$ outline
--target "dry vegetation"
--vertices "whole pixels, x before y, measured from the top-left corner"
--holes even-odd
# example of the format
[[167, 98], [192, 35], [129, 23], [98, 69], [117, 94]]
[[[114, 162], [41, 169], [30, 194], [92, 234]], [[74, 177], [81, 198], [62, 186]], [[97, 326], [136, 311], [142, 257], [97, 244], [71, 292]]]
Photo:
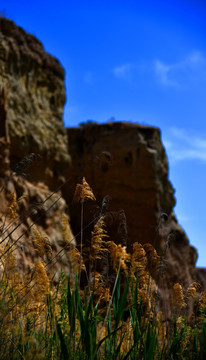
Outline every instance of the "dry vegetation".
[[[7, 359], [116, 359], [206, 359], [206, 294], [202, 292], [198, 283], [193, 283], [183, 295], [181, 284], [175, 284], [170, 306], [170, 316], [161, 311], [157, 285], [152, 274], [161, 275], [163, 259], [160, 258], [151, 244], [142, 245], [134, 241], [132, 254], [128, 254], [125, 246], [118, 245], [108, 239], [105, 219], [101, 212], [94, 220], [90, 241], [84, 242], [83, 218], [85, 201], [95, 201], [95, 196], [84, 178], [82, 184], [77, 185], [74, 200], [80, 202], [81, 220], [81, 240], [79, 246], [75, 247], [69, 234], [69, 226], [64, 216], [60, 219], [65, 246], [60, 252], [68, 251], [71, 259], [71, 273], [68, 279], [62, 271], [58, 281], [54, 281], [54, 274], [50, 273], [50, 265], [55, 262], [60, 254], [53, 255], [49, 240], [42, 235], [34, 223], [31, 229], [31, 235], [36, 261], [29, 273], [19, 273], [15, 255], [16, 242], [12, 242], [10, 234], [15, 230], [15, 220], [17, 216], [18, 200], [12, 192], [7, 211], [1, 227], [0, 254], [0, 359]], [[104, 260], [108, 265], [108, 274], [99, 274], [97, 263]], [[188, 318], [188, 307], [194, 309]], [[112, 280], [108, 280], [110, 271], [113, 275]], [[49, 263], [44, 261], [49, 257]]]

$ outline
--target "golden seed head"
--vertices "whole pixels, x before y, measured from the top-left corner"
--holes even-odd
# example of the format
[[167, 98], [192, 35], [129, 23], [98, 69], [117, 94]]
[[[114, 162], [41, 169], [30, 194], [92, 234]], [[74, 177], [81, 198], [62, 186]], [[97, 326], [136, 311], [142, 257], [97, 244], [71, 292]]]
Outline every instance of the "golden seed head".
[[201, 287], [201, 285], [199, 283], [195, 282], [193, 282], [188, 288], [186, 294], [186, 298], [188, 299], [190, 297], [194, 298], [196, 296], [197, 292]]
[[158, 256], [156, 251], [152, 245], [153, 244], [147, 243], [143, 245], [143, 247], [146, 253], [146, 258], [147, 256], [148, 263], [152, 268], [157, 269], [160, 263], [160, 257]]
[[174, 298], [175, 302], [178, 306], [182, 308], [186, 306], [185, 302], [184, 301], [184, 297], [182, 289], [182, 287], [179, 283], [175, 283], [173, 287], [174, 293]]
[[90, 199], [91, 200], [96, 200], [96, 199], [92, 191], [92, 190], [87, 182], [86, 183], [85, 177], [83, 177], [82, 182], [82, 184], [77, 184], [76, 187], [74, 196], [73, 200], [76, 202], [80, 202], [84, 203], [85, 201]]
[[50, 284], [46, 271], [45, 264], [44, 262], [40, 261], [41, 262], [37, 262], [34, 268], [33, 275], [33, 276], [35, 283], [35, 295], [38, 297], [44, 296], [48, 293]]
[[140, 243], [136, 242], [133, 245], [133, 252], [131, 256], [131, 268], [130, 270], [132, 275], [136, 273], [138, 270], [142, 269], [144, 270], [147, 264], [147, 260], [145, 251], [143, 247]]
[[206, 308], [206, 292], [201, 292], [199, 302], [199, 308], [201, 313], [204, 313]]
[[36, 226], [34, 225], [32, 228], [31, 232], [32, 242], [35, 250], [38, 256], [40, 256], [42, 259], [46, 254], [49, 258], [50, 257], [52, 253], [52, 249], [49, 241], [47, 237], [43, 237], [42, 235]]
[[112, 241], [108, 241], [107, 243], [109, 248], [110, 256], [111, 261], [114, 269], [116, 272], [118, 271], [119, 267], [123, 269], [126, 273], [127, 269], [127, 266], [126, 261], [127, 263], [130, 259], [130, 255], [126, 252], [126, 248], [125, 246], [117, 245]]
[[17, 205], [16, 196], [13, 191], [12, 193], [11, 191], [9, 199], [8, 212], [8, 219], [11, 220], [15, 218], [16, 216]]
[[105, 247], [106, 241], [103, 239], [107, 237], [106, 231], [104, 228], [105, 225], [103, 216], [102, 218], [101, 216], [97, 222], [94, 227], [94, 230], [91, 235], [91, 239], [90, 246], [86, 247], [84, 250], [86, 260], [91, 261], [91, 262], [97, 259], [101, 259], [103, 254], [107, 252], [109, 250]]

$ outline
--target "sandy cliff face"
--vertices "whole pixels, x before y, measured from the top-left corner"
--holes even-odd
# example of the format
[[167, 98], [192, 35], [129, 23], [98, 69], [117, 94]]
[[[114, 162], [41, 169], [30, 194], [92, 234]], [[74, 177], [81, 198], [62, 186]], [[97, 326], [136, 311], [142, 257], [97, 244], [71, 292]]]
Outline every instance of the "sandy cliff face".
[[[196, 249], [190, 245], [186, 235], [178, 224], [173, 212], [175, 201], [173, 188], [168, 179], [168, 164], [164, 148], [161, 141], [159, 128], [123, 123], [115, 123], [85, 127], [65, 129], [62, 119], [63, 107], [65, 101], [64, 70], [56, 59], [45, 52], [41, 43], [33, 36], [29, 34], [9, 20], [0, 18], [0, 183], [1, 187], [0, 196], [1, 203], [0, 216], [1, 226], [4, 222], [4, 216], [9, 200], [9, 195], [12, 191], [18, 198], [24, 196], [18, 206], [17, 230], [10, 240], [15, 242], [19, 236], [23, 235], [17, 242], [19, 264], [27, 266], [32, 262], [31, 225], [35, 220], [41, 231], [49, 237], [55, 254], [62, 246], [62, 232], [60, 224], [61, 214], [70, 212], [73, 234], [79, 233], [79, 205], [72, 202], [75, 186], [84, 176], [94, 191], [98, 203], [89, 203], [85, 205], [84, 225], [86, 225], [103, 211], [107, 220], [107, 228], [110, 238], [116, 242], [126, 244], [131, 251], [133, 242], [138, 241], [143, 244], [151, 242], [163, 257], [166, 267], [164, 288], [172, 286], [174, 282], [181, 282], [185, 287], [198, 278], [206, 288], [205, 269], [197, 270], [195, 266], [197, 255]], [[33, 167], [29, 168], [27, 179], [22, 176], [27, 170], [16, 164], [30, 153], [38, 153], [40, 157], [32, 156]], [[67, 270], [69, 265], [69, 259], [67, 255], [59, 258], [55, 268], [60, 268], [61, 263]], [[67, 184], [45, 202], [49, 195], [68, 178], [71, 178]], [[86, 227], [84, 234], [86, 238], [93, 227]], [[162, 212], [168, 214], [168, 221], [165, 215], [161, 216]], [[61, 194], [61, 199], [56, 201]]]
[[63, 168], [69, 167], [70, 158], [67, 151], [67, 138], [62, 118], [63, 108], [65, 101], [64, 71], [58, 60], [44, 51], [43, 44], [32, 35], [27, 33], [8, 19], [0, 18], [0, 84], [6, 88], [8, 92], [8, 111], [7, 115], [10, 140], [12, 145], [10, 151], [11, 164], [13, 165], [29, 152], [35, 152], [41, 155], [43, 159], [39, 164], [37, 171], [33, 172], [32, 175], [36, 180], [36, 174], [41, 175], [42, 180], [49, 181], [53, 176], [56, 178], [61, 177]]
[[[63, 235], [61, 225], [61, 218], [64, 213], [68, 218], [68, 207], [59, 190], [51, 196], [52, 192], [64, 182], [63, 175], [67, 176], [69, 170], [70, 158], [67, 148], [67, 137], [62, 118], [63, 108], [65, 100], [64, 71], [58, 60], [45, 52], [41, 43], [33, 36], [27, 33], [8, 19], [0, 18], [0, 199], [1, 203], [0, 214], [1, 238], [2, 246], [10, 239], [16, 249], [19, 267], [28, 269], [32, 265], [35, 255], [31, 239], [32, 225], [35, 221], [43, 236], [48, 236], [54, 255], [64, 246]], [[11, 222], [6, 216], [11, 192], [17, 199], [21, 199], [17, 206], [17, 216]], [[55, 270], [60, 269], [59, 262], [64, 266], [66, 272], [70, 263], [67, 254], [63, 252], [60, 258], [54, 260]], [[70, 228], [68, 229], [71, 239], [73, 236]], [[45, 256], [45, 262], [50, 261]]]

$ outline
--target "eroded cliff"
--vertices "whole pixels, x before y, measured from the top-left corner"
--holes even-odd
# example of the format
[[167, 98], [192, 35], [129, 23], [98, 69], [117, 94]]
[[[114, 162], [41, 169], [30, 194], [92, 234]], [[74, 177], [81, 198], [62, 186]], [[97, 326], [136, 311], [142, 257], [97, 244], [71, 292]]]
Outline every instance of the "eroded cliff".
[[[205, 269], [196, 269], [197, 250], [191, 246], [185, 233], [178, 224], [173, 212], [175, 201], [173, 188], [168, 178], [168, 162], [160, 136], [160, 130], [154, 127], [125, 123], [113, 123], [65, 129], [62, 118], [63, 108], [65, 100], [64, 71], [58, 60], [45, 52], [43, 46], [34, 36], [29, 34], [9, 20], [0, 18], [0, 84], [1, 88], [0, 113], [0, 173], [2, 190], [1, 194], [1, 224], [4, 224], [4, 216], [11, 192], [23, 199], [19, 205], [19, 214], [20, 225], [16, 234], [10, 241], [15, 241], [23, 233], [17, 247], [20, 264], [30, 263], [32, 259], [31, 250], [30, 231], [32, 222], [36, 221], [41, 230], [50, 238], [54, 252], [58, 252], [62, 245], [62, 231], [60, 227], [60, 218], [63, 213], [70, 214], [72, 229], [76, 235], [79, 231], [80, 223], [79, 206], [72, 202], [75, 187], [84, 175], [96, 194], [97, 203], [92, 204], [88, 203], [85, 208], [84, 225], [86, 225], [103, 211], [106, 216], [108, 235], [116, 242], [126, 244], [130, 252], [134, 241], [138, 241], [143, 244], [151, 242], [164, 259], [163, 267], [165, 279], [164, 287], [171, 288], [174, 282], [180, 282], [185, 288], [194, 280], [199, 280], [206, 289]], [[27, 180], [24, 173], [18, 165], [19, 161], [30, 153], [39, 154], [33, 167], [29, 168]], [[46, 204], [45, 200], [51, 195], [53, 191], [63, 184], [68, 178], [69, 180], [54, 196], [52, 203]], [[65, 270], [69, 265], [69, 259], [67, 255], [58, 259], [57, 268], [64, 262]], [[91, 231], [93, 227], [89, 227], [84, 231], [85, 236]], [[48, 212], [53, 202], [55, 203]]]
[[[16, 249], [19, 269], [29, 269], [33, 264], [35, 253], [31, 238], [33, 224], [36, 223], [43, 236], [48, 236], [54, 255], [63, 248], [64, 244], [61, 222], [62, 214], [68, 218], [68, 207], [61, 195], [60, 187], [65, 181], [63, 175], [67, 176], [70, 164], [70, 157], [67, 150], [68, 146], [66, 132], [62, 118], [63, 108], [65, 100], [64, 71], [58, 60], [45, 52], [41, 42], [8, 19], [0, 18], [0, 191], [1, 207], [0, 212], [1, 242], [4, 246], [9, 240], [13, 249]], [[53, 262], [55, 271], [61, 268], [60, 262], [66, 272], [70, 263], [68, 255], [66, 252]], [[7, 215], [11, 193], [17, 200], [17, 212], [11, 222]], [[72, 232], [68, 229], [73, 243], [75, 241]], [[48, 263], [47, 255], [44, 260]]]
[[[151, 243], [163, 257], [165, 267], [164, 276], [166, 285], [172, 287], [172, 283], [179, 282], [186, 288], [197, 276], [195, 265], [197, 258], [197, 250], [191, 245], [184, 231], [178, 223], [173, 211], [175, 203], [174, 190], [168, 178], [168, 163], [165, 151], [161, 141], [160, 132], [158, 128], [129, 123], [120, 122], [71, 128], [67, 130], [70, 145], [69, 149], [72, 159], [74, 185], [84, 175], [92, 187], [100, 203], [107, 194], [111, 197], [110, 206], [110, 211], [124, 210], [126, 217], [128, 233], [127, 238], [128, 251], [132, 251], [132, 245], [136, 240], [142, 244]], [[76, 219], [78, 215], [72, 206], [71, 211], [71, 219]], [[74, 229], [76, 222], [72, 220]], [[168, 214], [168, 219], [163, 215]], [[202, 277], [202, 284], [205, 282]], [[116, 241], [118, 242], [118, 235]]]
[[42, 158], [38, 163], [38, 168], [31, 175], [34, 180], [37, 180], [40, 176], [42, 181], [51, 182], [55, 179], [62, 176], [62, 169], [69, 168], [70, 158], [67, 149], [67, 142], [66, 131], [64, 127], [62, 117], [65, 100], [64, 72], [63, 68], [57, 59], [45, 52], [42, 43], [32, 35], [27, 33], [11, 21], [4, 18], [0, 18], [0, 84], [8, 91], [8, 111], [7, 116], [9, 133], [11, 144], [10, 152], [11, 166], [12, 166], [28, 153], [33, 152], [40, 154]]

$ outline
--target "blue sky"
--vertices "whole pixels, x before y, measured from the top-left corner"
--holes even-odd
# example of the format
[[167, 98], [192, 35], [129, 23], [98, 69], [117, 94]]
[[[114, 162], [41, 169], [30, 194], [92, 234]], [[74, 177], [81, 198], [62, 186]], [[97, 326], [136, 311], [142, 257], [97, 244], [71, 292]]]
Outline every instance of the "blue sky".
[[117, 120], [127, 120], [160, 127], [162, 132], [162, 139], [167, 152], [170, 168], [170, 179], [176, 190], [177, 203], [175, 210], [179, 222], [185, 230], [192, 244], [197, 248], [199, 253], [198, 266], [206, 266], [206, 246], [205, 237], [206, 223], [205, 216], [206, 194], [206, 43], [206, 1], [151, 0], [103, 1], [52, 1], [0, 0], [0, 11], [41, 40], [46, 50], [59, 59], [66, 71], [66, 83], [67, 101], [64, 113], [64, 121], [67, 126], [73, 126], [90, 119], [103, 123], [113, 117]]

